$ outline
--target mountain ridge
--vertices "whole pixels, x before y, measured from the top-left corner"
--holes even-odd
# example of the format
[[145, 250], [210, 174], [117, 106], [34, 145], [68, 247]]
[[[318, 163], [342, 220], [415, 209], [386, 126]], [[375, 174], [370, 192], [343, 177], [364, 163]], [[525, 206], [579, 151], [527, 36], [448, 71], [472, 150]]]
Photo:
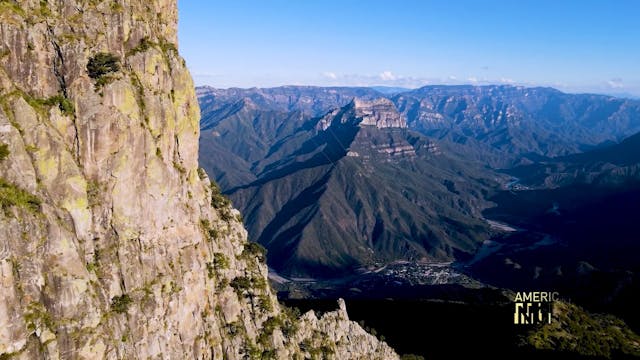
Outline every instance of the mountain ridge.
[[542, 162], [510, 169], [508, 173], [520, 178], [520, 182], [528, 186], [535, 187], [555, 188], [580, 183], [606, 187], [621, 186], [628, 186], [640, 180], [640, 132], [627, 138], [617, 144], [603, 147], [583, 153], [554, 158]]
[[[368, 93], [370, 97], [360, 98], [354, 94], [367, 89], [303, 87], [301, 93], [307, 96], [317, 91], [318, 104], [299, 103], [300, 95], [283, 98], [278, 94], [295, 92], [296, 86], [284, 88], [233, 90], [236, 98], [224, 100], [210, 95], [211, 89], [201, 90], [199, 100], [214, 108], [245, 99], [248, 93], [267, 96], [269, 103], [266, 108], [252, 100], [247, 116], [227, 117], [220, 113], [211, 112], [215, 126], [206, 125], [201, 138], [203, 165], [208, 163], [207, 147], [218, 146], [212, 156], [219, 159], [240, 156], [247, 163], [233, 167], [223, 165], [223, 159], [208, 169], [223, 184], [222, 188], [248, 216], [250, 234], [269, 247], [281, 231], [267, 225], [290, 200], [284, 218], [291, 222], [296, 213], [294, 204], [300, 204], [299, 228], [290, 223], [291, 235], [309, 245], [320, 239], [304, 228], [312, 226], [327, 239], [373, 239], [381, 228], [388, 230], [393, 218], [376, 223], [376, 216], [371, 214], [358, 230], [345, 231], [338, 218], [300, 199], [305, 188], [323, 207], [341, 209], [342, 214], [358, 224], [358, 215], [351, 210], [366, 204], [382, 209], [373, 195], [356, 197], [345, 196], [360, 187], [374, 194], [384, 187], [396, 188], [397, 207], [407, 211], [401, 217], [421, 219], [410, 226], [400, 225], [399, 238], [413, 235], [411, 228], [421, 229], [426, 224], [445, 231], [431, 236], [441, 240], [422, 245], [440, 254], [431, 258], [407, 242], [407, 259], [464, 260], [474, 249], [468, 245], [487, 237], [479, 210], [488, 204], [476, 201], [510, 182], [497, 169], [546, 161], [559, 154], [576, 152], [616, 141], [640, 127], [640, 103], [606, 96], [565, 94], [555, 89], [511, 86], [429, 86], [390, 96]], [[379, 256], [387, 251], [360, 240], [351, 240], [364, 245], [362, 250], [344, 250], [350, 255], [340, 262], [345, 269], [402, 258], [396, 249], [381, 257], [364, 255], [368, 246]], [[460, 223], [444, 221], [432, 215], [422, 219], [421, 215], [430, 205], [452, 215], [462, 210]], [[382, 107], [374, 111], [377, 117], [364, 121], [365, 115], [354, 110], [354, 104], [360, 101], [367, 104], [378, 101]], [[458, 234], [470, 241], [462, 247], [464, 251], [436, 249]], [[280, 264], [270, 263], [277, 271], [294, 272], [304, 261], [284, 261]], [[340, 178], [342, 172], [367, 174], [369, 184], [352, 175], [355, 187]], [[472, 180], [466, 195], [460, 188], [459, 173]], [[221, 137], [210, 136], [206, 133], [227, 131], [237, 126], [243, 124], [243, 132], [230, 131]], [[300, 241], [286, 241], [289, 250], [275, 257], [290, 258], [294, 252], [292, 246]], [[434, 181], [430, 190], [408, 179], [413, 178]], [[393, 126], [377, 128], [380, 118], [392, 118]], [[475, 236], [460, 230], [465, 222], [477, 220], [481, 223], [468, 224]], [[239, 148], [253, 149], [259, 143], [261, 150], [252, 150], [250, 154], [228, 149]], [[275, 194], [273, 201], [262, 197], [261, 190]], [[324, 255], [319, 255], [333, 269], [336, 265]], [[214, 124], [205, 116], [202, 124]], [[388, 183], [393, 178], [401, 185]], [[247, 140], [248, 133], [257, 140]], [[326, 175], [329, 180], [318, 183]], [[403, 204], [407, 197], [412, 204]], [[311, 254], [306, 261], [314, 262]], [[275, 221], [281, 227], [286, 222]]]
[[[218, 102], [226, 103], [231, 98], [243, 97], [248, 94], [269, 99], [266, 103], [283, 111], [303, 111], [309, 116], [318, 116], [330, 110], [344, 106], [355, 97], [365, 94], [364, 99], [383, 97], [391, 99], [407, 121], [409, 128], [451, 144], [465, 157], [474, 157], [492, 167], [506, 167], [534, 162], [544, 158], [560, 156], [589, 150], [607, 143], [617, 142], [640, 131], [640, 121], [637, 115], [640, 110], [640, 101], [595, 94], [569, 94], [550, 87], [528, 87], [509, 85], [431, 85], [391, 95], [381, 93], [366, 87], [301, 87], [291, 86], [261, 89], [228, 89], [198, 88], [198, 96], [205, 109]], [[305, 99], [303, 104], [290, 99]], [[209, 117], [205, 110], [203, 118]], [[224, 94], [216, 98], [214, 94]]]
[[[450, 260], [456, 251], [472, 253], [475, 245], [488, 231], [488, 225], [479, 219], [480, 189], [488, 191], [490, 180], [472, 180], [470, 185], [465, 185], [459, 172], [473, 173], [448, 156], [432, 141], [407, 129], [404, 119], [390, 100], [364, 101], [356, 98], [344, 106], [290, 128], [292, 132], [273, 143], [263, 159], [253, 163], [249, 170], [256, 178], [225, 189], [235, 204], [247, 214], [249, 232], [274, 255], [270, 260], [270, 267], [289, 275], [326, 277], [336, 275], [357, 267], [404, 258]], [[429, 203], [422, 199], [427, 190], [425, 183], [432, 185], [435, 196], [428, 195], [433, 203], [446, 210], [441, 215], [428, 208]], [[424, 182], [411, 180], [398, 183], [392, 179], [402, 174], [401, 179], [417, 179], [419, 174], [427, 175]], [[459, 239], [448, 239], [453, 227], [459, 228]], [[451, 198], [459, 198], [460, 204], [447, 204]], [[464, 214], [476, 216], [477, 220], [465, 220]], [[205, 149], [210, 139], [200, 138]], [[483, 177], [481, 170], [474, 170], [478, 179]], [[234, 122], [242, 120], [231, 117], [224, 120]], [[467, 231], [461, 223], [472, 224]], [[446, 221], [438, 226], [440, 215]], [[468, 187], [471, 191], [468, 196], [463, 190]]]

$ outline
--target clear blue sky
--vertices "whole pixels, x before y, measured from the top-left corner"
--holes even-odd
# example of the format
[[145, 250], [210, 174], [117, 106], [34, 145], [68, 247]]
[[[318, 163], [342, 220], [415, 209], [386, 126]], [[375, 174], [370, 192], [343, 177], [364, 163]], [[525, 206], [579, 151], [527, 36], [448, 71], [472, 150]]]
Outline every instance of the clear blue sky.
[[625, 93], [640, 95], [640, 0], [553, 0], [454, 0], [440, 1], [430, 0], [179, 0], [180, 21], [179, 32], [180, 49], [198, 85], [211, 85], [217, 87], [262, 87], [292, 84], [325, 85], [378, 85], [416, 87], [428, 84], [459, 84], [508, 83], [551, 86], [570, 92]]

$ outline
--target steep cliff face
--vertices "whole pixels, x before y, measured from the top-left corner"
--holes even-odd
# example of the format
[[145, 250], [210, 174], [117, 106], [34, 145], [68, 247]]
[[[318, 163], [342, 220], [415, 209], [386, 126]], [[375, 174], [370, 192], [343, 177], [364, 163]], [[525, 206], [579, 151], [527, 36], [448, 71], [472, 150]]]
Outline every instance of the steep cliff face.
[[190, 76], [176, 49], [177, 8], [174, 0], [134, 1], [50, 0], [0, 1], [0, 283], [0, 357], [31, 358], [297, 358], [326, 356], [340, 358], [397, 358], [393, 350], [348, 321], [344, 308], [318, 319], [311, 312], [299, 320], [281, 309], [268, 285], [261, 249], [246, 242], [246, 232], [234, 211], [198, 167], [199, 110]]
[[406, 120], [403, 116], [399, 114], [394, 104], [388, 99], [384, 98], [380, 98], [373, 101], [364, 101], [357, 98], [353, 101], [355, 112], [355, 116], [362, 119], [361, 125], [375, 126], [378, 128], [387, 128], [391, 127], [406, 128]]
[[406, 119], [397, 110], [394, 104], [389, 99], [381, 98], [369, 101], [361, 98], [355, 98], [347, 106], [333, 110], [322, 117], [315, 127], [320, 130], [325, 130], [334, 123], [336, 124], [350, 122], [354, 122], [360, 126], [374, 126], [379, 129], [388, 128], [407, 128]]

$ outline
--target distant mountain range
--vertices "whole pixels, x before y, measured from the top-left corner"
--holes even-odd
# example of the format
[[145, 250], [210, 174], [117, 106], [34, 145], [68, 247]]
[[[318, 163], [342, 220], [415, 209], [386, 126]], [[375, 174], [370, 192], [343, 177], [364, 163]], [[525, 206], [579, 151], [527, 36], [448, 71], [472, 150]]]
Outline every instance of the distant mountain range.
[[604, 144], [618, 142], [631, 135], [640, 132], [640, 101], [616, 98], [608, 96], [583, 94], [566, 94], [551, 88], [529, 88], [510, 86], [428, 86], [392, 97], [401, 112], [407, 116], [409, 127], [429, 136], [461, 145], [459, 150], [484, 161], [495, 167], [508, 167], [514, 164], [537, 161], [547, 157], [561, 156], [585, 151]]
[[[478, 166], [473, 166], [446, 154], [432, 141], [420, 134], [407, 129], [406, 121], [390, 100], [382, 98], [371, 101], [356, 98], [345, 106], [308, 120], [297, 110], [292, 113], [262, 112], [257, 116], [255, 103], [246, 98], [235, 104], [236, 112], [211, 126], [203, 129], [201, 162], [213, 174], [218, 174], [223, 188], [245, 215], [248, 231], [270, 251], [269, 264], [278, 271], [295, 276], [335, 276], [358, 267], [379, 265], [398, 259], [450, 261], [462, 256], [471, 256], [479, 243], [488, 236], [489, 226], [481, 219], [480, 210], [488, 205], [481, 199], [497, 183]], [[274, 120], [279, 116], [288, 123], [283, 125]], [[265, 132], [265, 124], [272, 124], [274, 130]], [[215, 158], [207, 157], [210, 152], [216, 152]], [[212, 160], [225, 158], [226, 162]]]
[[[633, 138], [620, 144], [620, 150], [608, 146], [640, 131], [640, 101], [596, 95], [570, 95], [548, 88], [528, 88], [509, 86], [433, 86], [397, 93], [390, 91], [385, 94], [370, 88], [329, 88], [288, 86], [268, 89], [231, 89], [197, 88], [197, 94], [202, 108], [200, 162], [243, 212], [250, 235], [268, 248], [270, 265], [278, 271], [295, 276], [336, 276], [360, 267], [373, 267], [396, 260], [450, 261], [470, 259], [481, 244], [496, 233], [483, 218], [482, 211], [492, 205], [488, 200], [507, 185], [509, 176], [517, 176], [522, 184], [541, 187], [560, 186], [579, 171], [618, 174], [624, 178], [634, 171], [635, 157], [625, 165], [617, 154], [630, 154]], [[589, 158], [608, 157], [614, 160], [595, 162], [574, 154], [591, 150]]]
[[629, 137], [617, 144], [583, 153], [556, 158], [530, 165], [511, 168], [508, 173], [520, 178], [520, 182], [531, 187], [542, 188], [554, 188], [578, 184], [587, 184], [605, 186], [620, 186], [630, 183], [640, 182], [640, 133]]
[[317, 116], [329, 110], [346, 105], [355, 97], [363, 99], [374, 99], [379, 97], [383, 94], [372, 88], [344, 87], [286, 86], [273, 88], [258, 88], [242, 89], [238, 88], [222, 89], [207, 87], [198, 87], [196, 91], [200, 102], [203, 121], [208, 121], [209, 113], [219, 109], [224, 106], [232, 104], [244, 99], [250, 99], [258, 109], [287, 112], [299, 111], [309, 115]]

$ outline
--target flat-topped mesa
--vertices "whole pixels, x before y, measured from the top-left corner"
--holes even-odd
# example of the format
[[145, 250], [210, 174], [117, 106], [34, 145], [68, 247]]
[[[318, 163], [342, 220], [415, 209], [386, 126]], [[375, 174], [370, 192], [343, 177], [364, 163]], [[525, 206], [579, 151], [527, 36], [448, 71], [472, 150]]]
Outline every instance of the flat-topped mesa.
[[406, 119], [397, 110], [397, 109], [391, 100], [385, 98], [381, 98], [370, 101], [355, 98], [350, 105], [354, 108], [356, 118], [361, 118], [360, 126], [375, 126], [378, 128], [407, 128]]
[[384, 98], [380, 98], [373, 100], [366, 100], [355, 97], [349, 104], [342, 108], [333, 110], [322, 117], [316, 126], [316, 129], [325, 130], [333, 124], [345, 124], [347, 123], [360, 126], [374, 126], [380, 129], [385, 128], [407, 128], [406, 118], [396, 110], [397, 109], [391, 100]]

